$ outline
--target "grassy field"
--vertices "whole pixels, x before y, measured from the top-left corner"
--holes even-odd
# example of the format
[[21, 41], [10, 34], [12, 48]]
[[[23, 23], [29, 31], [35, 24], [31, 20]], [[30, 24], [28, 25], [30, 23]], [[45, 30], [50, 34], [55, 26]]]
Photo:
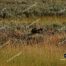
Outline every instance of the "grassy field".
[[[15, 46], [11, 44], [9, 43], [11, 42], [6, 43], [9, 44], [1, 48], [0, 49], [0, 66], [66, 66], [66, 58], [65, 60], [64, 55], [66, 52], [66, 46], [56, 46], [54, 43], [54, 41], [52, 45], [50, 41], [47, 45], [47, 42], [43, 43], [39, 45], [36, 44], [32, 45], [23, 45], [17, 44], [19, 45]], [[10, 25], [12, 21], [14, 24], [28, 23], [27, 24], [32, 22], [36, 20], [37, 19], [39, 19], [39, 17], [37, 18], [27, 18], [23, 19], [25, 18], [17, 19], [18, 18], [12, 19], [3, 19], [5, 20], [1, 19], [0, 18], [0, 23], [1, 25], [5, 24], [8, 25], [6, 24]], [[40, 20], [37, 24], [39, 23], [42, 24], [46, 25], [47, 24], [56, 23], [60, 24], [66, 22], [66, 18], [64, 17], [56, 17], [52, 16], [54, 17], [41, 17]]]
[[[3, 19], [0, 19], [0, 25], [2, 25], [4, 23], [5, 25], [10, 25], [12, 22], [13, 24], [17, 24], [18, 25], [18, 24], [23, 24], [26, 23], [26, 24], [29, 24], [37, 20], [39, 20], [36, 24], [40, 23], [40, 24], [43, 24], [44, 25], [52, 24], [55, 23], [55, 24], [62, 24], [62, 23], [66, 23], [66, 17], [65, 16], [44, 16], [44, 17], [28, 17], [28, 18], [25, 18], [23, 17], [23, 18], [20, 18], [18, 19], [18, 18], [10, 18], [8, 19], [8, 18], [3, 20]], [[39, 20], [40, 19], [40, 20]]]
[[[47, 44], [43, 45], [36, 45], [30, 46], [31, 45], [27, 46], [24, 45], [22, 47], [21, 45], [16, 47], [9, 45], [8, 46], [1, 49], [0, 52], [0, 66], [66, 66], [66, 58], [65, 60], [61, 60], [64, 59], [64, 55], [63, 57], [64, 53], [66, 53], [65, 49], [66, 50], [64, 47], [57, 47], [53, 45]], [[16, 55], [19, 53], [21, 52], [21, 54], [17, 56]], [[12, 59], [9, 61], [7, 60]], [[14, 57], [15, 55], [17, 57]]]
[[[0, 16], [1, 18], [4, 14], [5, 12], [5, 16], [6, 18], [9, 17], [7, 18], [12, 17], [29, 17], [27, 16], [31, 17], [32, 15], [32, 17], [37, 16], [52, 15], [66, 15], [66, 2], [65, 4], [66, 1], [64, 0], [58, 0], [60, 1], [56, 0], [0, 0]], [[30, 8], [30, 6], [33, 6], [31, 5], [36, 5], [34, 6]], [[26, 8], [27, 10], [24, 12], [23, 12]], [[35, 4], [36, 3], [38, 4]], [[29, 8], [29, 9], [28, 10], [28, 8]]]

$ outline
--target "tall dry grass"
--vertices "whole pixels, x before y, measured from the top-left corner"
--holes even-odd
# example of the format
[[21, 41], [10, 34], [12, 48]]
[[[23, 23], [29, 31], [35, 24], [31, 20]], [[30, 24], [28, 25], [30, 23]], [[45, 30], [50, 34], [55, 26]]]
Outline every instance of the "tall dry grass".
[[[16, 47], [10, 44], [9, 44], [5, 47], [1, 48], [0, 53], [0, 66], [66, 66], [66, 60], [64, 61], [59, 59], [64, 59], [64, 55], [63, 57], [64, 53], [66, 53], [65, 49], [66, 51], [66, 49], [62, 47], [58, 47], [54, 45], [47, 44], [43, 45], [35, 45], [37, 44], [31, 45], [20, 45], [16, 46]], [[19, 53], [20, 52], [22, 52], [22, 54], [16, 57], [10, 61], [8, 62], [6, 61], [15, 55]]]
[[[22, 44], [17, 44], [17, 46], [15, 46], [9, 42], [7, 45], [1, 48], [0, 49], [0, 66], [66, 66], [66, 60], [61, 60], [59, 59], [64, 59], [64, 55], [66, 52], [66, 48], [63, 46], [57, 46], [53, 43], [55, 43], [57, 39], [55, 38], [53, 38], [53, 42], [51, 45], [51, 42], [45, 42], [39, 45], [38, 44], [30, 45], [23, 44], [21, 45]], [[38, 22], [45, 25], [48, 24], [53, 23], [57, 23], [61, 24], [61, 22], [64, 23], [62, 22], [66, 22], [66, 21], [65, 17], [44, 17], [40, 18], [41, 20]], [[38, 18], [33, 18], [35, 19], [31, 18], [33, 19], [28, 18], [22, 19], [24, 18], [20, 19], [15, 19], [17, 18], [13, 19], [8, 19], [0, 20], [0, 23], [1, 25], [3, 21], [4, 23], [9, 25], [12, 21], [14, 24], [31, 23], [32, 22], [36, 19], [38, 19]], [[6, 61], [18, 53], [21, 52], [23, 53], [17, 57], [16, 57], [9, 62]], [[57, 37], [56, 35], [55, 37]]]

